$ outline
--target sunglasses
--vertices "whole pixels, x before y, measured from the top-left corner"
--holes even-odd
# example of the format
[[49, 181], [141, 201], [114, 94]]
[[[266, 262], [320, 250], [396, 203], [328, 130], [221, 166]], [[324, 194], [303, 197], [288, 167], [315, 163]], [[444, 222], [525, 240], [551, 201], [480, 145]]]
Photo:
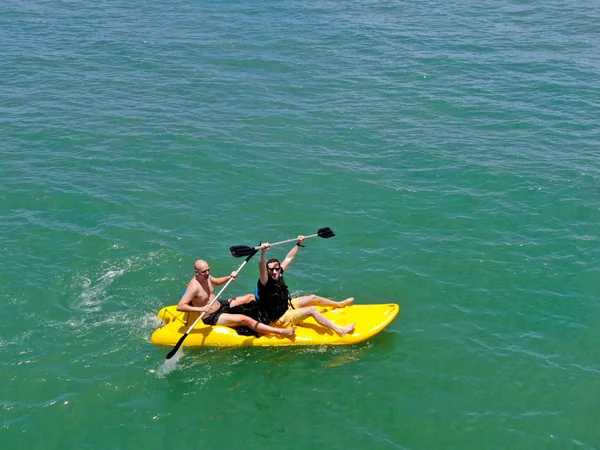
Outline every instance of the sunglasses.
[[281, 267], [269, 267], [267, 268], [269, 271], [276, 272], [277, 272], [281, 270]]

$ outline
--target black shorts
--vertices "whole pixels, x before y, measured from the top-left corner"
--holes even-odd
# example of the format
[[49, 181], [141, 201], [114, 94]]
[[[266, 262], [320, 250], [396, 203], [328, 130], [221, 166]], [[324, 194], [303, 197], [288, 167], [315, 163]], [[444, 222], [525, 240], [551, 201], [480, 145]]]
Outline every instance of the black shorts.
[[[215, 326], [220, 316], [225, 313], [234, 314], [240, 314], [245, 315], [261, 323], [269, 323], [256, 302], [252, 302], [233, 307], [231, 307], [229, 302], [234, 299], [227, 300], [219, 300], [220, 306], [219, 310], [212, 314], [203, 318], [203, 322], [207, 325]], [[238, 334], [246, 336], [253, 336], [257, 337], [259, 336], [255, 329], [252, 329], [245, 326], [238, 326], [234, 328]]]
[[222, 313], [229, 313], [231, 309], [228, 300], [219, 300], [220, 308], [215, 312], [209, 315], [205, 316], [202, 320], [204, 324], [214, 326], [217, 322]]

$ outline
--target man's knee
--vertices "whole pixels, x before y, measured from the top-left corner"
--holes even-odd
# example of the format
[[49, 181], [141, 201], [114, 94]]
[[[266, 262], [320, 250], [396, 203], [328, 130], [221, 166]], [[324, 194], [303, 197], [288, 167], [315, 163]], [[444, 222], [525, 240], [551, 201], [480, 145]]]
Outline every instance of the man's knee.
[[310, 306], [306, 307], [306, 314], [312, 316], [313, 316], [318, 313], [318, 309], [314, 306]]

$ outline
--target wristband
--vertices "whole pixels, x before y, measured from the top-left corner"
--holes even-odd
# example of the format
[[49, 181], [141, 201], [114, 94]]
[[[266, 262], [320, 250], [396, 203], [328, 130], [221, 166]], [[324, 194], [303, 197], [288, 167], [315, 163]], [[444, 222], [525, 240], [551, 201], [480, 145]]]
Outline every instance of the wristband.
[[299, 243], [296, 243], [296, 246], [300, 247], [304, 247], [306, 246]]

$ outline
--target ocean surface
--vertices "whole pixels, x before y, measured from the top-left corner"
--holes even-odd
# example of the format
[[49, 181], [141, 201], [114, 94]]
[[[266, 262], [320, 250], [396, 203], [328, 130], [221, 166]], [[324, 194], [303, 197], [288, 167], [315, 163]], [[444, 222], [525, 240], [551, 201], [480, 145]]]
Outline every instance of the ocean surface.
[[[103, 449], [227, 448], [470, 449], [600, 449], [600, 2], [579, 0], [509, 1], [289, 1], [5, 0], [0, 3], [0, 385], [0, 440], [2, 448]], [[329, 226], [337, 237], [308, 240], [286, 276], [294, 294], [315, 293], [338, 300], [353, 296], [357, 304], [398, 303], [401, 313], [385, 331], [364, 343], [345, 347], [275, 348], [187, 348], [167, 365], [168, 348], [150, 342], [159, 308], [177, 302], [198, 258], [208, 259], [215, 277], [228, 274], [242, 263], [229, 255], [229, 246], [282, 241]], [[228, 297], [253, 291], [259, 274], [255, 259], [226, 290]], [[289, 246], [271, 249], [272, 256], [283, 257]]]

